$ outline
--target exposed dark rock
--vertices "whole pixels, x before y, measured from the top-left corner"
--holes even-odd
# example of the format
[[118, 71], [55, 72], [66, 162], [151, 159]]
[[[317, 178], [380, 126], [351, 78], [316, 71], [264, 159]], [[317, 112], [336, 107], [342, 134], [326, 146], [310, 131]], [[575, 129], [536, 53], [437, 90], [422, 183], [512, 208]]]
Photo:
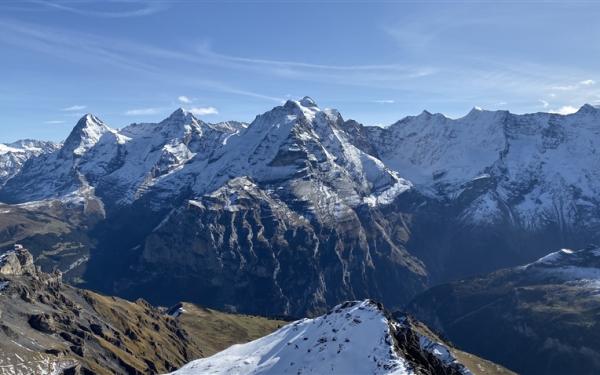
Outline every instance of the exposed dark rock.
[[55, 333], [57, 329], [57, 325], [53, 317], [47, 314], [37, 314], [30, 317], [28, 321], [31, 327], [39, 331], [46, 333]]

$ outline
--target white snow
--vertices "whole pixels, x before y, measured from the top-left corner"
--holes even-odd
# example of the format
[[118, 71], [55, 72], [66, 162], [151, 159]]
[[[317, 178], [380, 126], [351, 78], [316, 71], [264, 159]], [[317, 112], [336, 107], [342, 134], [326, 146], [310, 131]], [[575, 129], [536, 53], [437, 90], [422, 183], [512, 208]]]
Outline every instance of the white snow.
[[531, 276], [545, 279], [558, 280], [565, 284], [577, 286], [596, 293], [600, 292], [600, 249], [587, 249], [575, 251], [568, 249], [562, 249], [559, 251], [551, 253], [541, 258], [534, 262], [517, 268]]
[[74, 155], [81, 156], [93, 147], [101, 138], [104, 134], [109, 132], [114, 134], [118, 132], [110, 128], [94, 115], [88, 114], [79, 122], [81, 134], [78, 134], [79, 140], [78, 138], [79, 143], [74, 147], [73, 152]]
[[27, 160], [33, 157], [56, 150], [58, 146], [51, 142], [44, 142], [28, 140], [23, 140], [8, 144], [0, 144], [0, 187], [9, 179], [16, 175]]
[[388, 374], [402, 375], [414, 373], [409, 368], [406, 360], [398, 356], [392, 346], [389, 323], [383, 313], [372, 302], [363, 301], [344, 308], [338, 306], [329, 314], [313, 319], [304, 319], [288, 325], [267, 336], [247, 344], [235, 345], [211, 357], [194, 361], [172, 374], [180, 375], [211, 374]]
[[3, 155], [7, 153], [22, 153], [26, 151], [24, 150], [15, 148], [8, 146], [4, 144], [0, 144], [0, 155]]
[[[91, 114], [83, 118], [78, 136], [72, 138], [75, 160], [65, 160], [54, 153], [28, 168], [24, 186], [19, 186], [22, 201], [55, 198], [77, 191], [81, 184], [73, 178], [75, 169], [93, 186], [101, 184], [112, 189], [119, 204], [129, 204], [152, 191], [158, 191], [156, 204], [190, 190], [198, 197], [217, 189], [233, 178], [248, 176], [260, 185], [284, 182], [318, 214], [337, 217], [362, 204], [374, 206], [389, 204], [400, 194], [412, 187], [433, 198], [451, 200], [474, 190], [477, 194], [460, 216], [470, 223], [492, 224], [499, 220], [507, 219], [528, 228], [535, 228], [550, 220], [563, 227], [576, 224], [594, 228], [600, 221], [594, 214], [600, 205], [600, 169], [594, 167], [600, 164], [600, 110], [587, 105], [573, 115], [561, 116], [544, 113], [517, 115], [504, 111], [495, 112], [473, 109], [468, 115], [455, 120], [425, 111], [418, 116], [408, 117], [385, 129], [369, 128], [364, 131], [374, 150], [373, 155], [368, 154], [343, 127], [343, 119], [336, 110], [320, 108], [310, 97], [290, 101], [259, 116], [249, 125], [235, 122], [206, 124], [184, 110], [178, 110], [160, 123], [133, 124], [119, 131], [112, 129]], [[23, 152], [6, 152], [13, 149], [36, 149], [35, 143], [0, 145], [0, 186], [20, 169], [26, 158], [18, 158]]]
[[[408, 117], [385, 129], [371, 129], [376, 149], [384, 164], [412, 183], [422, 192], [435, 198], [457, 198], [469, 185], [491, 182], [494, 198], [475, 201], [465, 216], [473, 221], [493, 222], [505, 212], [506, 205], [515, 205], [510, 209], [515, 221], [526, 227], [538, 227], [549, 219], [563, 226], [573, 225], [579, 220], [582, 212], [592, 212], [599, 204], [597, 198], [600, 194], [600, 169], [594, 167], [600, 164], [600, 109], [586, 105], [575, 114], [564, 116], [543, 113], [515, 115], [505, 111], [489, 111], [474, 109], [466, 116], [453, 120], [442, 115], [425, 112], [418, 116]], [[581, 223], [592, 228], [600, 222], [593, 214]]]
[[[444, 365], [461, 364], [452, 353], [447, 346], [439, 342], [434, 341], [427, 337], [423, 335], [419, 335], [419, 344], [422, 350], [426, 351], [432, 354], [441, 361]], [[473, 375], [471, 371], [466, 368], [461, 366], [461, 373], [464, 375]]]

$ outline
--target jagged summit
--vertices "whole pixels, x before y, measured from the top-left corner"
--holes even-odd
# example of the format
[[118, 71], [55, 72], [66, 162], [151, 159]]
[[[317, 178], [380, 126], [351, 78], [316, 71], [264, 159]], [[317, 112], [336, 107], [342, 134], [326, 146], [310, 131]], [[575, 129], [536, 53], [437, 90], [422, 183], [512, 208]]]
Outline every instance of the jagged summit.
[[482, 107], [474, 106], [466, 115], [459, 119], [471, 120], [475, 120], [492, 119], [496, 117], [500, 117], [509, 114], [509, 112], [505, 110], [489, 110], [481, 108]]
[[90, 113], [88, 113], [79, 120], [68, 137], [65, 141], [61, 151], [64, 156], [71, 154], [77, 156], [81, 156], [95, 145], [99, 141], [103, 134], [115, 131], [106, 125], [102, 120]]
[[180, 107], [174, 111], [171, 115], [162, 121], [161, 120], [161, 124], [163, 123], [167, 123], [167, 122], [171, 123], [192, 122], [190, 121], [196, 120], [195, 116], [189, 111], [181, 107]]
[[578, 114], [595, 114], [600, 113], [600, 106], [595, 106], [587, 103], [580, 107], [580, 109], [575, 113]]
[[304, 96], [299, 102], [302, 106], [307, 107], [318, 107], [317, 103], [310, 97], [308, 96]]

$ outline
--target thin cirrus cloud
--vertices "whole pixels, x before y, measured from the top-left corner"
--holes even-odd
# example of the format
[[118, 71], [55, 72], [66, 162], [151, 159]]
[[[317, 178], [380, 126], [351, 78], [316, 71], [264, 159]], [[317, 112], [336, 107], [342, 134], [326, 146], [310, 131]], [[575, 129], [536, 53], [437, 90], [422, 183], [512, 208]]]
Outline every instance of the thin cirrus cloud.
[[187, 111], [188, 111], [194, 115], [198, 116], [211, 115], [215, 115], [219, 113], [217, 109], [217, 108], [210, 106], [208, 107], [196, 107], [188, 108]]
[[133, 109], [127, 110], [124, 114], [128, 116], [141, 116], [158, 114], [161, 110], [157, 108], [139, 108], [137, 109]]
[[548, 108], [550, 104], [548, 101], [541, 99], [539, 99], [539, 101], [541, 104], [543, 108]]
[[61, 109], [61, 111], [68, 112], [75, 112], [83, 110], [87, 108], [87, 106], [83, 105], [75, 105], [67, 107]]
[[[58, 58], [80, 63], [108, 64], [114, 67], [153, 77], [158, 80], [174, 81], [170, 77], [163, 75], [159, 66], [151, 65], [149, 57], [157, 57], [164, 59], [196, 63], [205, 63], [204, 65], [218, 65], [220, 62], [206, 62], [201, 56], [193, 55], [144, 44], [115, 39], [108, 39], [84, 33], [73, 34], [64, 29], [43, 27], [33, 24], [0, 18], [0, 41], [19, 47], [55, 56]], [[191, 79], [187, 75], [176, 80], [194, 88], [201, 87], [215, 91], [279, 102], [281, 98], [242, 89], [220, 81]]]
[[[316, 82], [320, 84], [367, 87], [375, 89], [382, 88], [404, 92], [412, 96], [445, 98], [452, 97], [457, 102], [463, 100], [473, 101], [473, 94], [465, 95], [464, 93], [484, 93], [492, 89], [495, 94], [518, 96], [525, 102], [532, 103], [550, 89], [549, 82], [568, 82], [563, 86], [556, 86], [560, 92], [578, 87], [581, 98], [572, 98], [569, 102], [588, 102], [595, 80], [570, 80], [569, 77], [594, 77], [590, 72], [580, 71], [575, 73], [547, 65], [537, 66], [512, 62], [486, 61], [470, 66], [446, 66], [438, 62], [434, 65], [422, 64], [395, 64], [331, 65], [284, 60], [274, 60], [222, 54], [217, 53], [205, 46], [192, 50], [177, 49], [82, 33], [73, 33], [68, 30], [5, 19], [0, 19], [0, 42], [53, 55], [59, 58], [87, 64], [106, 64], [150, 77], [156, 82], [178, 82], [191, 90], [202, 88], [207, 90], [278, 102], [283, 99], [276, 96], [246, 90], [223, 81], [202, 79], [189, 74], [184, 70], [201, 68], [204, 73], [212, 72], [212, 69], [225, 69], [231, 71], [250, 71], [262, 75], [298, 81]], [[163, 62], [181, 62], [182, 69], [172, 75], [164, 74]], [[129, 110], [129, 115], [143, 115], [154, 114], [149, 107]], [[191, 100], [189, 104], [178, 99], [184, 105], [191, 105], [193, 97], [181, 96]], [[215, 114], [216, 109], [206, 114], [207, 107], [200, 115]], [[390, 104], [389, 99], [381, 99], [382, 104]]]
[[374, 103], [383, 104], [394, 104], [395, 102], [395, 100], [389, 99], [380, 99], [379, 100], [375, 100], [371, 101]]
[[576, 84], [572, 84], [553, 86], [552, 88], [553, 90], [564, 91], [570, 91], [579, 89], [583, 87], [587, 87], [592, 86], [596, 84], [596, 81], [595, 81], [591, 79], [587, 79], [585, 80], [580, 81]]
[[59, 120], [50, 120], [48, 121], [43, 122], [46, 124], [61, 124], [65, 123], [65, 121]]
[[[48, 1], [44, 0], [27, 0], [27, 2], [33, 5], [44, 6], [51, 10], [61, 11], [81, 15], [106, 18], [124, 18], [146, 16], [160, 12], [168, 8], [168, 4], [164, 2], [154, 1], [139, 1], [135, 0], [121, 1], [110, 0], [95, 3], [101, 4], [103, 8], [109, 10], [95, 10], [75, 5], [78, 2], [73, 2], [61, 0]], [[95, 2], [80, 2], [87, 6]]]
[[188, 104], [192, 102], [192, 100], [186, 96], [183, 95], [178, 97], [178, 101], [185, 104]]

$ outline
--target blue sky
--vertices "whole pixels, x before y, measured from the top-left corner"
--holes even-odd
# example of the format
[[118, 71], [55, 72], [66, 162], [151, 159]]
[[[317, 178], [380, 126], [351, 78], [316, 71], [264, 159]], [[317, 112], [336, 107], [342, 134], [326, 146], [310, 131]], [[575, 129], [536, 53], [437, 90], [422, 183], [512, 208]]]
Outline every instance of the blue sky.
[[600, 21], [600, 6], [593, 2], [527, 1], [315, 1], [255, 1], [179, 0], [169, 1], [1, 0], [0, 11], [0, 143], [27, 137], [57, 140], [64, 139], [80, 115], [91, 111], [116, 129], [133, 122], [158, 121], [180, 106], [195, 112], [205, 121], [237, 120], [248, 121], [286, 99], [310, 95], [323, 107], [338, 108], [345, 118], [352, 118], [368, 125], [385, 125], [425, 109], [457, 118], [476, 106], [488, 109], [507, 109], [517, 113], [544, 111], [569, 112], [585, 103], [600, 104]]

